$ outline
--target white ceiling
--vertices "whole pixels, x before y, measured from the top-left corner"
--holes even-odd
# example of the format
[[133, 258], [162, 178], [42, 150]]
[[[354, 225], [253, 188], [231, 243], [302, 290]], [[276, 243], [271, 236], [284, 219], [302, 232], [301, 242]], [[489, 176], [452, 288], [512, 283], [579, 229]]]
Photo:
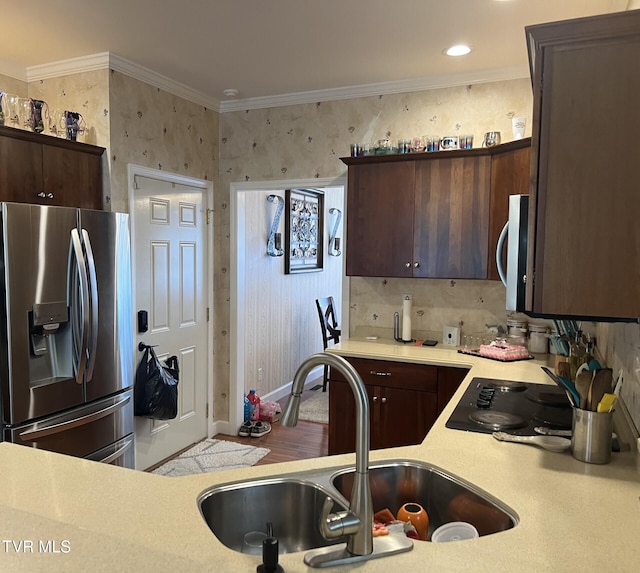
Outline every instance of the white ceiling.
[[[237, 88], [239, 100], [385, 84], [390, 88], [433, 78], [526, 77], [527, 55], [524, 31], [525, 25], [624, 10], [636, 0], [54, 0], [22, 0], [3, 3], [0, 39], [0, 73], [27, 80], [32, 67], [107, 52], [185, 86], [216, 101], [229, 100], [222, 92], [228, 88]], [[474, 48], [471, 54], [461, 58], [444, 57], [441, 51], [453, 43], [468, 43]]]

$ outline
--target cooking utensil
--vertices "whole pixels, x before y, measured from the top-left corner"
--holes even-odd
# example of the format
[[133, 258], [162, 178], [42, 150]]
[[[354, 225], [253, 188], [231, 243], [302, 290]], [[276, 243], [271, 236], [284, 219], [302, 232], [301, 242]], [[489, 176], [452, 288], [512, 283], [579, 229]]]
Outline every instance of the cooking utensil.
[[600, 413], [613, 411], [613, 408], [617, 399], [616, 395], [612, 393], [605, 393], [601, 401], [598, 403], [596, 411]]
[[620, 370], [619, 371], [617, 381], [614, 388], [614, 392], [613, 392], [616, 396], [619, 395], [624, 381], [624, 374], [622, 369]]
[[602, 367], [600, 363], [597, 359], [593, 358], [588, 364], [588, 368], [592, 371], [596, 371], [602, 369]]
[[554, 429], [544, 426], [537, 426], [533, 428], [535, 432], [542, 435], [557, 436], [567, 437], [571, 437], [572, 433], [572, 430], [560, 430]]
[[590, 386], [586, 409], [593, 411], [596, 411], [598, 405], [606, 393], [612, 393], [612, 369], [608, 368], [604, 368], [595, 372]]
[[558, 386], [564, 389], [566, 393], [569, 400], [574, 407], [579, 407], [580, 401], [580, 397], [576, 389], [574, 384], [569, 379], [559, 376], [554, 373], [548, 368], [543, 366], [541, 367], [546, 374], [551, 377]]
[[587, 370], [582, 371], [577, 374], [575, 383], [576, 389], [579, 395], [580, 399], [579, 407], [584, 409], [588, 409], [588, 398], [589, 392], [594, 375], [594, 372]]
[[495, 432], [491, 435], [496, 439], [500, 441], [504, 441], [528, 444], [537, 446], [552, 452], [561, 452], [565, 451], [571, 447], [571, 440], [565, 437], [545, 435], [533, 436], [519, 436], [513, 435], [503, 432]]
[[562, 361], [557, 363], [557, 371], [559, 376], [562, 377], [566, 378], [570, 380], [571, 378], [571, 373], [570, 366], [569, 362]]

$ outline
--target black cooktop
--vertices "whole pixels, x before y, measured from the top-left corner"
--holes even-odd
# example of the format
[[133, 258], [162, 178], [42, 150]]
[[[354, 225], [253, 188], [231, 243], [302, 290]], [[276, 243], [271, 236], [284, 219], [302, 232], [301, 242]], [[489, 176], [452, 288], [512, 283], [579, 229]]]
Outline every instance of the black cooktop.
[[535, 435], [534, 427], [541, 426], [556, 429], [570, 430], [572, 425], [572, 408], [563, 389], [551, 385], [517, 381], [509, 381], [486, 378], [474, 378], [446, 423], [447, 428], [476, 432], [487, 433], [502, 431], [517, 435]]

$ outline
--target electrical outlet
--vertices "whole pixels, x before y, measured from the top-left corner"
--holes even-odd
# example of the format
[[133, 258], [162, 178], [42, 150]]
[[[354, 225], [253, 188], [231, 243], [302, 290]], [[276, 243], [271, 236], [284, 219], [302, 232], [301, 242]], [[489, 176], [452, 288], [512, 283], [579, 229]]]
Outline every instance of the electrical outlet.
[[453, 326], [445, 326], [443, 330], [443, 344], [453, 346], [460, 346], [460, 331], [459, 327]]

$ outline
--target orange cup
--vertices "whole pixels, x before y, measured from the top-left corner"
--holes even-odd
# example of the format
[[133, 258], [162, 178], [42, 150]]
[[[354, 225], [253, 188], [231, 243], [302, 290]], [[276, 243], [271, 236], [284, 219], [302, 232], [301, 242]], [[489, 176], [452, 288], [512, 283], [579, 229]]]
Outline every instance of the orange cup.
[[426, 541], [428, 536], [429, 518], [423, 507], [416, 503], [406, 503], [397, 511], [397, 519], [404, 522], [410, 521], [417, 533], [420, 539]]

